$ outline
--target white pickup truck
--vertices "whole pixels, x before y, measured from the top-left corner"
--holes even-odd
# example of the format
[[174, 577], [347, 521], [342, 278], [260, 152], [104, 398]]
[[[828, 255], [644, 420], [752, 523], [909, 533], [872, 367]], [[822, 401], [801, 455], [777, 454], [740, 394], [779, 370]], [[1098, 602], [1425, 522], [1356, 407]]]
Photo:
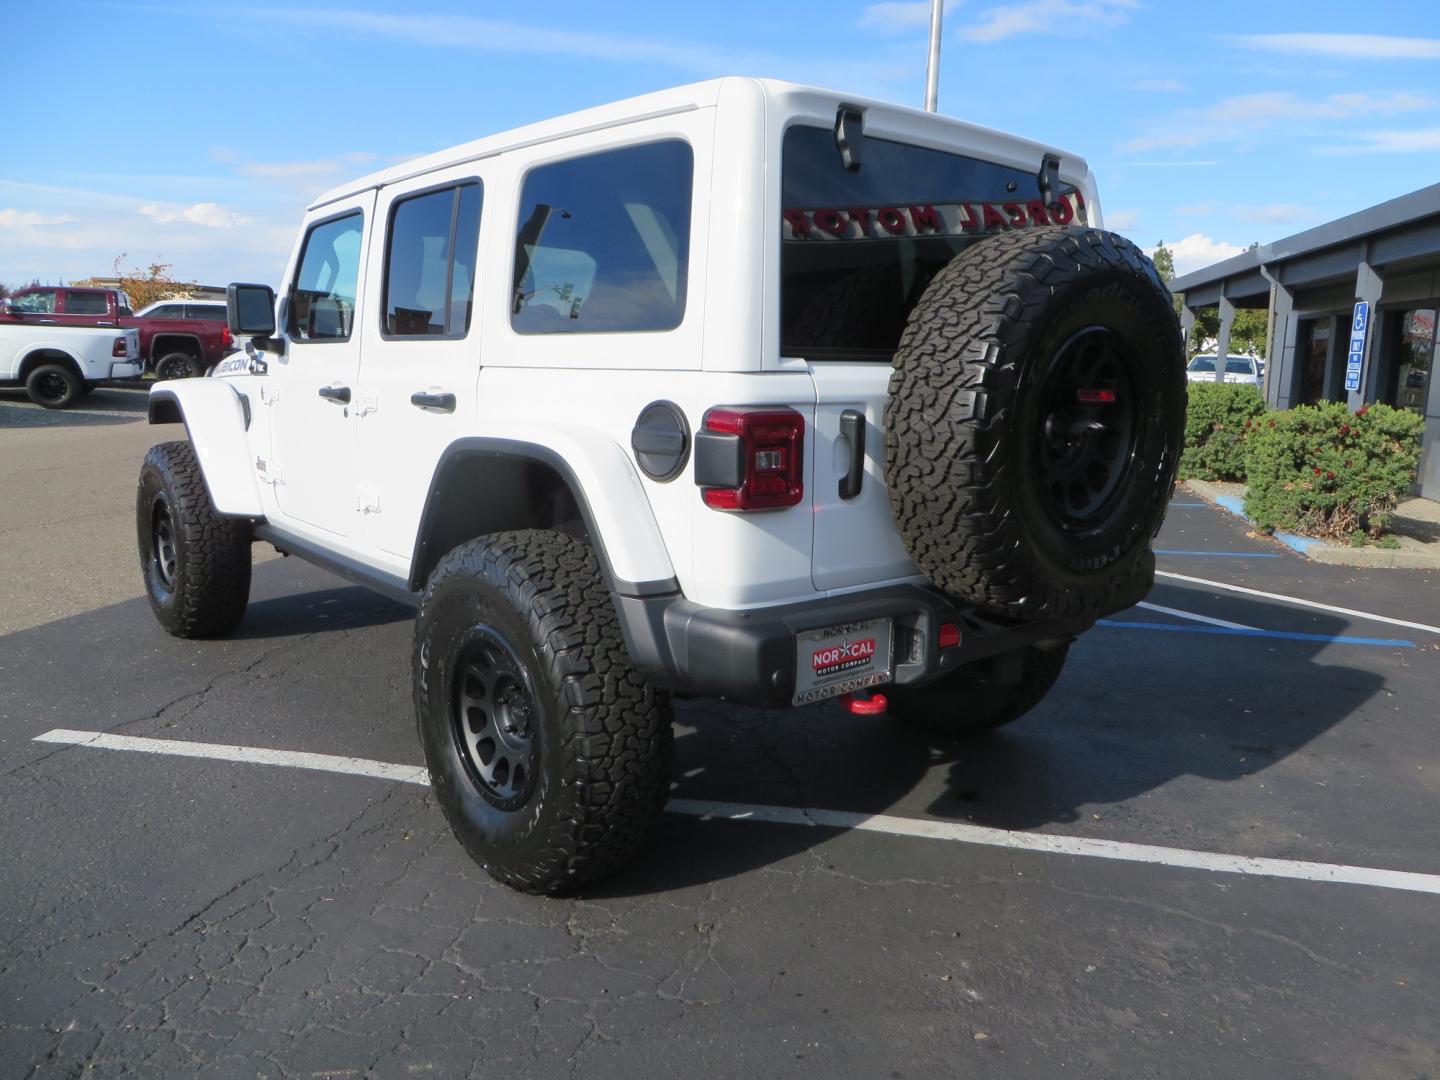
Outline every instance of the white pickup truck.
[[80, 326], [40, 325], [0, 321], [0, 387], [22, 385], [33, 402], [46, 408], [68, 408], [102, 381], [139, 380], [143, 372], [138, 330]]

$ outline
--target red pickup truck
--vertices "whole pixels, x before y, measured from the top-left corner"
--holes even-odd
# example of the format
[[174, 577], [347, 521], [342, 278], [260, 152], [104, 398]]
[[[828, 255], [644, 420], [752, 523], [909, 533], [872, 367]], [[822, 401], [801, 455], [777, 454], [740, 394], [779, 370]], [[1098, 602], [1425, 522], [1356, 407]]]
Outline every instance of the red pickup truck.
[[226, 320], [223, 303], [174, 300], [161, 301], [135, 314], [128, 296], [117, 290], [104, 288], [36, 285], [17, 290], [0, 308], [0, 321], [79, 326], [134, 328], [139, 329], [141, 356], [147, 368], [163, 379], [199, 376], [237, 347]]

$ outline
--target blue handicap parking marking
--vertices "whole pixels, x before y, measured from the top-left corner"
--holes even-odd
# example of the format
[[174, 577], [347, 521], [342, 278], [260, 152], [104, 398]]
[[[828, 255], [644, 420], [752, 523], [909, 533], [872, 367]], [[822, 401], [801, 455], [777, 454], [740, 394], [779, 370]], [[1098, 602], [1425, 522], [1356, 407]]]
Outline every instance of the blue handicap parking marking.
[[1281, 557], [1275, 553], [1263, 553], [1240, 551], [1185, 550], [1169, 549], [1153, 549], [1156, 555], [1196, 557], [1247, 558], [1264, 558], [1271, 559]]
[[1321, 634], [1232, 627], [1163, 623], [1116, 619], [1098, 619], [1095, 625], [1119, 629], [1212, 635], [1317, 642], [1345, 645], [1398, 648], [1416, 648], [1415, 644], [1408, 640], [1346, 635]]

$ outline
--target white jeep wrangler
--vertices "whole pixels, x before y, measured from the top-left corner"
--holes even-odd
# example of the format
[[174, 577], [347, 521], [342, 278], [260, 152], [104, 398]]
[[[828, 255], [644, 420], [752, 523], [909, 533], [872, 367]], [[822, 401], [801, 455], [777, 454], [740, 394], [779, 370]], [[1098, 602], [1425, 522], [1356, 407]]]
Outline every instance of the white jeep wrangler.
[[788, 707], [844, 695], [855, 711], [883, 710], [950, 735], [981, 731], [1021, 716], [1055, 683], [1070, 641], [1102, 615], [1140, 600], [1153, 582], [1151, 542], [1166, 509], [1179, 454], [1185, 399], [1181, 336], [1166, 288], [1140, 250], [1102, 228], [1089, 169], [1074, 155], [925, 112], [775, 82], [728, 78], [667, 91], [501, 134], [387, 169], [324, 194], [310, 206], [278, 300], [266, 286], [231, 285], [230, 328], [252, 344], [205, 379], [156, 385], [150, 397], [151, 423], [184, 422], [190, 440], [155, 446], [141, 469], [137, 508], [140, 561], [157, 619], [176, 636], [224, 635], [242, 619], [248, 599], [251, 540], [261, 539], [419, 608], [412, 665], [419, 730], [437, 799], [467, 851], [499, 880], [526, 891], [564, 892], [615, 870], [645, 839], [669, 795], [672, 694]]

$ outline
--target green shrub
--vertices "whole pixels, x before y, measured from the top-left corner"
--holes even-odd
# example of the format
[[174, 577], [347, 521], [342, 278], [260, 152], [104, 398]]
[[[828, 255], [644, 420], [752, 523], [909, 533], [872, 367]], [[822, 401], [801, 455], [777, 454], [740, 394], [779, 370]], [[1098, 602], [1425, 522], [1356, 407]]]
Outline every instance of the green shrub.
[[1388, 523], [1396, 503], [1414, 481], [1419, 459], [1422, 417], [1378, 403], [1351, 414], [1344, 404], [1331, 402], [1274, 413], [1253, 422], [1246, 446], [1248, 485], [1244, 512], [1262, 527], [1280, 528], [1317, 537], [1348, 539], [1357, 531], [1377, 539]]
[[1180, 465], [1180, 477], [1207, 480], [1244, 480], [1246, 476], [1244, 446], [1249, 422], [1262, 415], [1266, 408], [1257, 386], [1246, 384], [1195, 382], [1187, 384], [1189, 401], [1186, 420], [1184, 448]]

